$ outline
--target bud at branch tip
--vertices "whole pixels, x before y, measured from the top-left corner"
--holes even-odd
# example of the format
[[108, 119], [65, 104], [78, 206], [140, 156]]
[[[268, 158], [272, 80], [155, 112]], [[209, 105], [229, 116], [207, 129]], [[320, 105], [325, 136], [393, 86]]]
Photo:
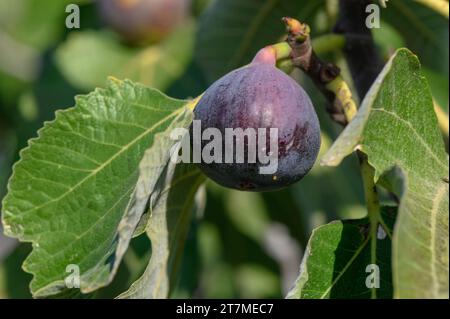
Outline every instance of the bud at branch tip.
[[283, 17], [282, 20], [286, 26], [286, 29], [289, 35], [289, 36], [294, 37], [297, 41], [302, 42], [306, 40], [309, 36], [310, 32], [310, 27], [306, 23], [302, 23], [299, 21], [293, 18], [289, 17]]

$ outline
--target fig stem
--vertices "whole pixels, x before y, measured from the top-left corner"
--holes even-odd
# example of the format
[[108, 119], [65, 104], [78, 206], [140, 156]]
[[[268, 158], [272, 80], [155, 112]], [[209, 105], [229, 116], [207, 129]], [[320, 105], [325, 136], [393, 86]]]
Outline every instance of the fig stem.
[[[275, 65], [285, 73], [291, 73], [294, 67], [291, 56], [292, 50], [290, 46], [287, 42], [280, 42], [263, 48], [256, 54], [252, 62], [266, 63]], [[336, 50], [344, 47], [345, 41], [344, 36], [335, 34], [325, 34], [313, 40], [312, 44], [316, 52], [324, 53]]]
[[281, 60], [277, 61], [276, 67], [284, 72], [284, 73], [289, 74], [293, 71], [294, 67], [290, 58], [288, 58]]
[[272, 45], [267, 46], [258, 51], [254, 58], [253, 57], [252, 63], [263, 63], [270, 64], [276, 66], [277, 62], [288, 59], [290, 57], [291, 49], [288, 44], [284, 42], [280, 42]]
[[275, 52], [277, 61], [278, 60], [280, 60], [289, 58], [291, 53], [291, 49], [289, 45], [285, 42], [281, 42], [272, 45], [268, 47], [271, 47]]

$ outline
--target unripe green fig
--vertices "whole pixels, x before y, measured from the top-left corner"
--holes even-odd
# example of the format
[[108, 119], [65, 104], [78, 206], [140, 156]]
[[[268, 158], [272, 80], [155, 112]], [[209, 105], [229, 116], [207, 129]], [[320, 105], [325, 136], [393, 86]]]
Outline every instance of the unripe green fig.
[[[236, 159], [236, 154], [233, 154], [234, 162], [226, 163], [224, 153], [221, 162], [213, 162], [202, 160], [199, 164], [200, 169], [210, 178], [223, 186], [241, 190], [254, 191], [271, 191], [285, 187], [301, 179], [312, 167], [317, 157], [320, 146], [320, 128], [318, 119], [310, 98], [300, 85], [290, 77], [275, 67], [275, 62], [270, 55], [259, 54], [252, 63], [225, 75], [210, 86], [199, 101], [194, 110], [195, 120], [200, 120], [202, 134], [209, 128], [216, 128], [224, 137], [232, 129], [251, 129], [256, 133], [257, 149], [268, 153], [271, 149], [276, 151], [277, 166], [275, 171], [266, 169], [265, 173], [260, 172], [262, 168], [268, 167], [267, 162], [262, 163], [259, 159], [253, 162], [248, 151], [254, 147], [244, 136], [244, 161], [240, 164]], [[277, 136], [274, 140], [275, 144], [270, 144], [269, 137], [270, 128], [278, 130]], [[222, 145], [223, 153], [231, 146], [222, 137]], [[202, 139], [201, 143], [202, 149], [210, 142]], [[265, 130], [266, 137], [260, 141], [258, 139]], [[237, 146], [232, 149], [237, 151]]]
[[133, 44], [140, 44], [151, 43], [159, 41], [172, 31], [178, 25], [185, 20], [189, 13], [190, 0], [97, 0], [98, 10], [103, 21], [115, 31], [122, 36], [125, 42]]

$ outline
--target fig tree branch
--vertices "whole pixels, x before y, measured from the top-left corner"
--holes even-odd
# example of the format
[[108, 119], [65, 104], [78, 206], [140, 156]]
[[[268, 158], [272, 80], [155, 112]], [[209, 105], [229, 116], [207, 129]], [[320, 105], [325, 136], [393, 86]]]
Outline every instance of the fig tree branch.
[[349, 87], [340, 74], [340, 69], [334, 64], [322, 61], [317, 55], [313, 49], [310, 34], [310, 29], [308, 25], [292, 18], [286, 17], [283, 20], [287, 28], [288, 36], [286, 40], [291, 49], [290, 58], [294, 66], [299, 68], [309, 76], [330, 102], [330, 106], [326, 108], [333, 120], [345, 126], [353, 117], [356, 113], [357, 109], [356, 104], [353, 99], [352, 94]]
[[362, 100], [370, 88], [382, 68], [383, 64], [379, 56], [374, 43], [371, 31], [366, 25], [365, 21], [367, 16], [366, 9], [367, 5], [371, 4], [372, 0], [339, 0], [339, 11], [338, 20], [333, 31], [345, 37], [345, 45], [343, 51], [353, 79], [360, 100]]
[[[340, 70], [336, 65], [322, 61], [313, 50], [310, 37], [310, 29], [308, 25], [291, 18], [284, 18], [288, 33], [287, 42], [292, 49], [290, 57], [294, 66], [299, 68], [303, 71], [313, 80], [316, 85], [332, 103], [331, 107], [328, 111], [333, 119], [341, 124], [346, 125], [351, 121], [356, 114], [357, 110], [356, 103], [352, 97], [352, 93], [348, 85], [340, 74]], [[360, 163], [362, 177], [367, 209], [370, 222], [370, 229], [369, 236], [374, 240], [371, 240], [371, 252], [372, 259], [376, 258], [376, 239], [378, 227], [381, 219], [380, 214], [380, 205], [378, 197], [377, 189], [374, 182], [374, 169], [370, 166], [367, 156], [361, 152], [357, 152]], [[358, 94], [363, 98], [379, 71], [378, 57], [374, 56], [375, 66], [369, 67], [365, 78], [356, 77], [363, 82], [357, 84]], [[369, 48], [364, 48], [364, 52], [360, 52], [360, 54], [368, 54], [367, 57], [358, 58], [353, 62], [349, 62], [353, 76], [356, 72], [361, 71], [362, 65], [366, 59], [370, 59], [376, 52], [372, 52], [369, 44]], [[347, 47], [346, 58], [358, 52], [353, 47], [349, 47], [347, 41], [344, 46], [344, 52]], [[357, 47], [362, 48], [364, 42], [372, 36], [368, 34], [363, 42], [358, 42]], [[372, 297], [376, 298], [376, 290], [372, 289]], [[347, 26], [353, 26], [349, 22]], [[372, 260], [374, 264], [377, 260]]]

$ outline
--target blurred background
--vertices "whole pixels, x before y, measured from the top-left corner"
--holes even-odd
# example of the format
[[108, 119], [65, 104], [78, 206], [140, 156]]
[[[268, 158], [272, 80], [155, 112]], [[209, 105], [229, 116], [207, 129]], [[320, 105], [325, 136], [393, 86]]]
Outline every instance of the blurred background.
[[[337, 41], [335, 47], [320, 42], [320, 36], [331, 31], [337, 17], [337, 0], [101, 0], [0, 0], [0, 200], [4, 196], [13, 163], [18, 160], [20, 151], [46, 121], [53, 119], [55, 110], [74, 106], [74, 95], [84, 94], [105, 83], [107, 77], [128, 78], [159, 89], [172, 97], [189, 98], [199, 95], [215, 80], [227, 72], [249, 62], [260, 47], [282, 40], [284, 31], [280, 18], [289, 15], [311, 24], [316, 51], [325, 59], [339, 64], [347, 80], [351, 81]], [[309, 175], [292, 187], [273, 193], [249, 193], [227, 190], [210, 181], [205, 185], [206, 203], [204, 210], [192, 223], [177, 287], [172, 297], [221, 298], [282, 298], [297, 276], [302, 254], [312, 229], [331, 220], [342, 218], [359, 218], [365, 216], [361, 184], [356, 158], [349, 157], [337, 168], [315, 166]], [[440, 111], [448, 114], [448, 18], [413, 0], [389, 0], [387, 8], [381, 10], [381, 27], [373, 30], [374, 39], [384, 61], [397, 48], [406, 46], [418, 54]], [[31, 298], [28, 288], [31, 277], [20, 268], [31, 248], [29, 244], [21, 244], [2, 236], [0, 224], [0, 298]], [[150, 256], [150, 242], [144, 235], [133, 240], [114, 282], [97, 293], [97, 297], [113, 297], [124, 291], [143, 271]], [[329, 147], [342, 129], [329, 119], [325, 111], [326, 103], [320, 93], [303, 75], [295, 71], [292, 75], [309, 93], [318, 112], [322, 129], [322, 153]], [[68, 4], [76, 4], [79, 9], [79, 29], [75, 13]]]

